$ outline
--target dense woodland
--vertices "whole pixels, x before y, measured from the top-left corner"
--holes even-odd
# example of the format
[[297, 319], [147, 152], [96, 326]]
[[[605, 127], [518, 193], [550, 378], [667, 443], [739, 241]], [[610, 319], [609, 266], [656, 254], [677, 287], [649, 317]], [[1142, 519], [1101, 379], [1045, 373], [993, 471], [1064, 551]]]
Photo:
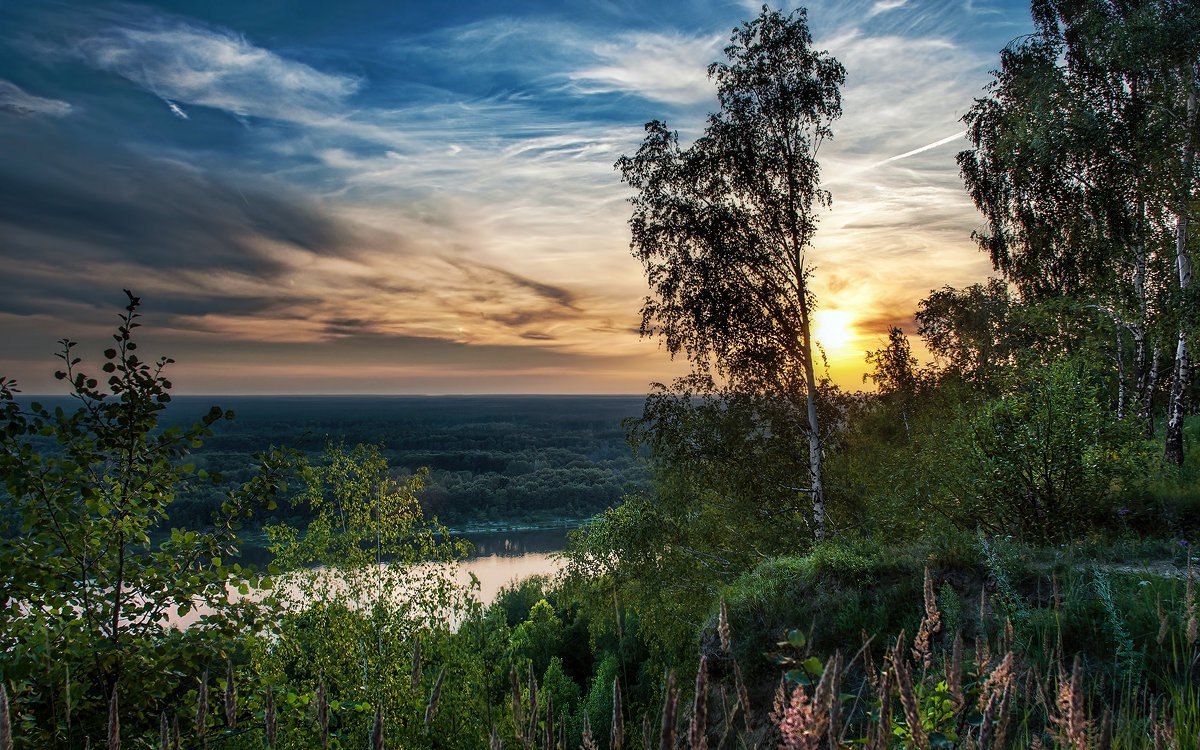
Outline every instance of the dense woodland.
[[[11, 381], [0, 384], [0, 459], [10, 519], [0, 549], [0, 745], [17, 747], [768, 748], [1195, 747], [1200, 737], [1200, 604], [1193, 569], [1200, 505], [1192, 351], [1198, 335], [1191, 262], [1200, 246], [1193, 224], [1200, 206], [1200, 8], [1173, 0], [1035, 0], [1035, 33], [1002, 49], [996, 74], [964, 118], [972, 146], [957, 156], [967, 190], [985, 218], [974, 235], [998, 275], [965, 288], [933, 289], [914, 311], [915, 330], [892, 329], [882, 347], [865, 355], [872, 392], [848, 392], [828, 382], [811, 335], [810, 243], [829, 195], [820, 189], [819, 145], [833, 136], [847, 70], [812, 44], [804, 13], [763, 12], [733, 32], [723, 60], [710, 67], [720, 106], [691, 145], [660, 121], [649, 123], [641, 149], [616, 163], [632, 197], [632, 248], [650, 283], [641, 329], [694, 367], [689, 377], [654, 387], [617, 450], [606, 419], [566, 426], [578, 444], [547, 446], [530, 416], [527, 447], [492, 443], [495, 414], [448, 428], [444, 414], [398, 433], [326, 444], [321, 419], [295, 449], [254, 445], [223, 425], [234, 415], [215, 407], [194, 424], [166, 425], [170, 360], [145, 359], [136, 346], [140, 301], [132, 295], [98, 370], [64, 340], [60, 375], [78, 409], [27, 404]], [[451, 583], [447, 566], [466, 553], [427, 512], [455, 472], [472, 470], [471, 483], [538, 475], [543, 450], [609, 463], [603, 481], [633, 479], [623, 498], [571, 535], [561, 579], [517, 581], [486, 608]], [[261, 452], [205, 523], [184, 525], [208, 499], [186, 488], [213, 478], [192, 454], [204, 445]], [[262, 528], [275, 560], [262, 571], [231, 562], [246, 528]], [[623, 457], [635, 457], [650, 481], [639, 487]], [[933, 360], [918, 364], [909, 336], [919, 337]], [[163, 627], [167, 615], [192, 618], [185, 629]], [[586, 513], [609, 499], [598, 495], [575, 506]]]
[[[215, 399], [177, 397], [163, 415], [163, 426], [182, 425], [216, 401], [236, 414], [189, 456], [196, 469], [220, 476], [220, 482], [191, 482], [172, 505], [165, 526], [199, 528], [208, 523], [228, 489], [246, 482], [256, 469], [252, 454], [274, 444], [299, 451], [314, 464], [330, 445], [376, 444], [396, 477], [428, 469], [420, 500], [425, 512], [454, 527], [584, 520], [617, 503], [623, 494], [647, 489], [647, 474], [626, 443], [622, 421], [640, 412], [641, 398], [600, 396], [540, 397], [512, 396], [442, 397], [246, 397]], [[286, 508], [255, 518], [252, 528], [291, 509]], [[68, 405], [60, 399], [42, 399], [48, 405]]]

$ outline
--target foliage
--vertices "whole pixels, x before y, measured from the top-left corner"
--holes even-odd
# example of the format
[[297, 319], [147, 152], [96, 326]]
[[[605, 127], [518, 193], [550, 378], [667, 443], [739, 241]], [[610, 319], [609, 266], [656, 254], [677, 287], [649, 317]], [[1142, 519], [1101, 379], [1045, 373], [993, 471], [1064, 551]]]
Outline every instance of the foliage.
[[1094, 387], [1078, 365], [1066, 361], [1025, 373], [1001, 397], [986, 406], [974, 423], [972, 481], [975, 500], [965, 511], [979, 523], [1000, 531], [1018, 533], [1024, 538], [1041, 541], [1066, 539], [1094, 525], [1098, 518], [1112, 517], [1116, 502], [1127, 489], [1122, 485], [1138, 475], [1138, 456], [1132, 450], [1137, 429], [1129, 421], [1114, 421], [1098, 401]]
[[842, 66], [826, 53], [813, 50], [804, 10], [787, 15], [764, 8], [757, 18], [734, 29], [724, 62], [712, 63], [708, 73], [716, 84], [720, 111], [709, 115], [704, 134], [687, 148], [680, 148], [677, 135], [659, 120], [646, 124], [646, 136], [636, 155], [617, 161], [623, 180], [635, 190], [631, 225], [633, 253], [643, 264], [652, 294], [643, 303], [641, 333], [662, 337], [671, 356], [684, 353], [700, 376], [713, 370], [736, 391], [773, 397], [790, 404], [807, 423], [812, 524], [818, 535], [826, 528], [817, 406], [818, 389], [810, 326], [813, 306], [806, 253], [816, 228], [815, 210], [829, 205], [829, 194], [819, 188], [818, 149], [832, 134], [829, 124], [841, 114], [840, 88], [846, 75]]
[[[627, 446], [621, 420], [639, 413], [643, 398], [630, 396], [250, 397], [228, 397], [239, 418], [223, 424], [189, 459], [198, 468], [223, 477], [223, 483], [196, 483], [183, 487], [170, 509], [170, 524], [186, 527], [204, 526], [223, 500], [225, 486], [236, 487], [253, 476], [255, 468], [248, 455], [282, 436], [311, 463], [320, 463], [329, 440], [346, 444], [375, 444], [397, 473], [413, 473], [423, 466], [429, 468], [420, 497], [425, 511], [458, 528], [513, 523], [533, 523], [587, 518], [617, 503], [623, 493], [648, 488], [647, 472]], [[249, 533], [284, 516], [294, 526], [307, 522], [307, 507], [285, 505], [270, 513], [260, 512], [245, 522]], [[162, 425], [173, 426], [200, 401], [199, 397], [180, 396], [162, 416]], [[60, 400], [45, 400], [50, 410]]]
[[1093, 306], [1110, 318], [1117, 376], [1148, 430], [1157, 372], [1156, 348], [1174, 348], [1176, 365], [1170, 394], [1166, 454], [1173, 463], [1182, 463], [1182, 399], [1190, 384], [1191, 251], [1190, 217], [1200, 184], [1197, 174], [1197, 107], [1200, 15], [1190, 3], [1043, 0], [1034, 5], [1035, 32], [1002, 50], [999, 70], [984, 96], [964, 117], [974, 147], [957, 157], [971, 198], [988, 219], [988, 229], [975, 235], [994, 265], [1028, 302], [1064, 297]]
[[[0, 539], [0, 588], [3, 592], [0, 642], [6, 655], [0, 673], [22, 715], [23, 733], [44, 747], [79, 746], [86, 738], [103, 736], [110, 698], [119, 695], [122, 721], [131, 729], [156, 725], [158, 712], [178, 701], [199, 672], [222, 660], [223, 642], [234, 634], [252, 633], [262, 625], [253, 604], [228, 602], [227, 591], [258, 587], [259, 576], [225, 560], [237, 552], [237, 528], [258, 505], [273, 506], [291, 459], [277, 451], [262, 457], [260, 474], [225, 499], [208, 532], [173, 529], [168, 538], [152, 543], [150, 534], [167, 515], [178, 490], [193, 472], [186, 455], [209, 435], [214, 424], [233, 415], [215, 407], [191, 428], [157, 428], [173, 386], [164, 374], [173, 359], [142, 360], [134, 334], [140, 326], [139, 299], [127, 292], [128, 304], [104, 360], [107, 390], [81, 369], [74, 342], [63, 339], [57, 378], [66, 382], [77, 407], [73, 410], [21, 404], [13, 381], [0, 382], [0, 468], [13, 525]], [[163, 627], [167, 620], [197, 611], [202, 614], [183, 632]]]
[[[378, 447], [329, 445], [325, 461], [307, 471], [305, 487], [293, 501], [306, 507], [309, 522], [303, 530], [283, 524], [266, 527], [278, 565], [287, 570], [270, 601], [279, 613], [275, 636], [257, 643], [255, 666], [268, 680], [305, 693], [323, 684], [332, 695], [373, 706], [404, 707], [385, 721], [388, 733], [415, 745], [433, 729], [403, 724], [402, 715], [417, 712], [435, 682], [442, 682], [440, 699], [452, 705], [459, 696], [457, 676], [477, 670], [479, 663], [449, 649], [449, 623], [465, 618], [471, 609], [453, 582], [453, 569], [448, 565], [465, 553], [464, 543], [451, 540], [445, 528], [425, 518], [416, 496], [424, 476], [420, 473], [397, 480], [391, 475]], [[412, 663], [420, 658], [447, 671], [452, 682], [430, 668], [415, 680], [395, 665]], [[365, 715], [338, 731], [365, 736], [368, 728]]]

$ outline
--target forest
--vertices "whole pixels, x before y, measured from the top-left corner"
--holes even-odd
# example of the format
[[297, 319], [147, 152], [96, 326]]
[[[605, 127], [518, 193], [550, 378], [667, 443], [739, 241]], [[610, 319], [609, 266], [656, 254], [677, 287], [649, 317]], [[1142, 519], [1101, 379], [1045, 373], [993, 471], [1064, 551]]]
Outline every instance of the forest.
[[[1200, 529], [1200, 467], [1193, 353], [1199, 331], [1192, 270], [1200, 196], [1200, 6], [1172, 0], [1034, 0], [1034, 33], [1003, 48], [989, 86], [963, 108], [969, 146], [956, 157], [967, 192], [984, 219], [963, 251], [987, 253], [996, 276], [962, 288], [934, 288], [865, 360], [869, 390], [850, 392], [831, 383], [812, 335], [814, 237], [831, 196], [821, 188], [820, 145], [834, 136], [847, 70], [812, 43], [806, 12], [763, 11], [733, 31], [722, 60], [709, 67], [719, 106], [691, 144], [660, 120], [615, 168], [631, 192], [631, 248], [649, 283], [640, 330], [693, 369], [636, 401], [584, 398], [573, 414], [539, 414], [535, 400], [430, 407], [398, 399], [377, 410], [388, 426], [327, 441], [340, 415], [310, 403], [311, 425], [253, 403], [207, 409], [171, 394], [173, 361], [137, 349], [141, 302], [132, 292], [98, 368], [64, 338], [58, 368], [70, 401], [32, 403], [12, 380], [0, 379], [0, 465], [6, 504], [0, 555], [0, 748], [660, 748], [1192, 748], [1200, 741], [1200, 619], [1193, 547]], [[595, 516], [570, 535], [561, 576], [515, 581], [487, 606], [452, 580], [453, 564], [468, 552], [441, 524], [491, 521], [509, 514]], [[273, 561], [259, 569], [237, 562], [244, 533], [264, 534]]]
[[[216, 400], [235, 414], [189, 455], [196, 469], [221, 477], [219, 482], [190, 482], [171, 506], [164, 528], [205, 526], [228, 489], [248, 481], [255, 470], [254, 453], [276, 443], [301, 452], [310, 463], [316, 463], [330, 445], [376, 444], [397, 478], [424, 468], [429, 471], [420, 498], [425, 512], [454, 527], [582, 521], [617, 503], [623, 494], [647, 490], [648, 476], [626, 443], [621, 421], [641, 412], [640, 398], [615, 396], [271, 397], [239, 397], [214, 399], [175, 397], [159, 422], [165, 427], [181, 426]], [[287, 508], [254, 517], [246, 529], [256, 531], [267, 518], [277, 518]], [[68, 406], [63, 399], [41, 399], [47, 407]]]

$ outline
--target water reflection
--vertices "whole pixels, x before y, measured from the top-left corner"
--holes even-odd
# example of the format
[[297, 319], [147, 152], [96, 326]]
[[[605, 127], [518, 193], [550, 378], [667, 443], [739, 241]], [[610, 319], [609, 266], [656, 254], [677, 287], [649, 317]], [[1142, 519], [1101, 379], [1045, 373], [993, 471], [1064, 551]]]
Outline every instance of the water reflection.
[[555, 556], [565, 545], [569, 528], [531, 529], [496, 532], [474, 532], [461, 535], [475, 546], [471, 556], [459, 564], [457, 580], [462, 585], [469, 584], [472, 573], [479, 582], [478, 599], [486, 606], [494, 601], [500, 589], [514, 581], [534, 575], [552, 576], [562, 569], [562, 561]]
[[458, 535], [475, 545], [471, 558], [495, 556], [504, 557], [517, 557], [532, 554], [542, 554], [556, 552], [564, 548], [570, 528], [550, 528], [548, 529], [525, 529], [488, 532], [470, 532]]

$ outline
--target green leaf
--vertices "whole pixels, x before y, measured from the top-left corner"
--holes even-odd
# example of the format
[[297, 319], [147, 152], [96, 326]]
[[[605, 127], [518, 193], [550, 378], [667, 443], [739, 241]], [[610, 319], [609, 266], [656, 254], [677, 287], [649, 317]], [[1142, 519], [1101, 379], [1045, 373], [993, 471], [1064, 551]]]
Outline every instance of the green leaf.
[[804, 632], [799, 629], [792, 629], [788, 631], [787, 644], [797, 649], [803, 649], [807, 644], [807, 638], [804, 633]]
[[823, 664], [819, 658], [815, 656], [811, 656], [802, 663], [802, 667], [811, 675], [815, 676], [821, 674], [824, 668]]

